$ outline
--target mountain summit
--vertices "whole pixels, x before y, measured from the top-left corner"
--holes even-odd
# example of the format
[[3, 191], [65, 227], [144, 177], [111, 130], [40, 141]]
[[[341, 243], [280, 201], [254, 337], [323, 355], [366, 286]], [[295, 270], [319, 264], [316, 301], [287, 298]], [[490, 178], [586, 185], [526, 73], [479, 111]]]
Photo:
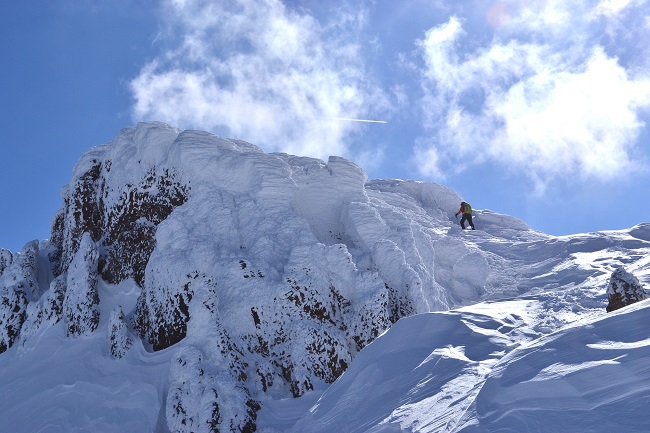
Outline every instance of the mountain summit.
[[[331, 412], [333, 394], [353, 404], [350, 389], [389, 382], [390, 371], [381, 373], [386, 382], [358, 373], [364, 348], [386, 333], [373, 347], [383, 347], [392, 338], [407, 346], [415, 318], [401, 326], [405, 335], [385, 332], [403, 318], [456, 309], [461, 316], [436, 316], [450, 319], [419, 319], [423, 326], [454, 330], [468, 321], [461, 309], [529, 299], [526, 309], [475, 322], [475, 331], [492, 321], [502, 335], [484, 341], [470, 332], [462, 335], [484, 348], [474, 352], [486, 367], [477, 371], [460, 405], [436, 416], [448, 425], [469, 426], [477, 424], [464, 413], [495, 362], [514, 349], [606, 307], [604, 280], [621, 262], [648, 281], [649, 226], [639, 226], [632, 230], [557, 238], [533, 230], [520, 220], [486, 210], [475, 211], [476, 232], [462, 232], [453, 216], [463, 198], [449, 188], [431, 183], [397, 180], [368, 180], [362, 169], [346, 159], [331, 156], [328, 161], [266, 152], [251, 144], [198, 131], [182, 131], [161, 123], [144, 123], [122, 130], [111, 143], [90, 149], [75, 166], [70, 183], [62, 190], [63, 206], [54, 218], [50, 240], [29, 242], [19, 254], [0, 249], [0, 352], [0, 387], [3, 391], [3, 417], [14, 432], [39, 430], [51, 426], [55, 431], [178, 432], [327, 431], [345, 411]], [[374, 431], [401, 403], [392, 401], [387, 407], [360, 412], [348, 431]], [[443, 399], [453, 378], [468, 377], [469, 366], [440, 382], [435, 395]], [[337, 381], [330, 393], [321, 394], [348, 369], [347, 381]], [[323, 398], [309, 413], [303, 407]]]

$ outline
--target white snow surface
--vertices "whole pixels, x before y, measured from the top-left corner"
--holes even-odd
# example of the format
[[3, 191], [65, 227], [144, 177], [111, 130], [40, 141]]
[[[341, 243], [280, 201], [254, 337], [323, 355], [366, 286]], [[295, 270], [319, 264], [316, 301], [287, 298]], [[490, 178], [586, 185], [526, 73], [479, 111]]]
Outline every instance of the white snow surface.
[[[108, 206], [119, 204], [130, 180], [144, 178], [152, 167], [173, 167], [179, 179], [192, 187], [189, 199], [157, 226], [155, 246], [146, 269], [146, 287], [165, 287], [194, 272], [217, 280], [218, 298], [205, 293], [196, 298], [218, 310], [221, 329], [212, 329], [211, 317], [196, 300], [192, 305], [187, 339], [156, 353], [117, 318], [132, 316], [141, 290], [132, 279], [113, 285], [99, 280], [99, 325], [95, 331], [69, 339], [64, 320], [54, 324], [42, 311], [55, 302], [53, 292], [61, 283], [45, 265], [48, 243], [28, 243], [24, 251], [15, 255], [0, 249], [0, 287], [5, 291], [28, 285], [27, 325], [19, 341], [0, 356], [0, 432], [169, 432], [177, 429], [167, 413], [180, 393], [211, 388], [233, 399], [243, 398], [219, 368], [206, 372], [203, 380], [186, 385], [184, 377], [192, 368], [203, 372], [200, 359], [211, 359], [211, 366], [227, 365], [219, 351], [205, 349], [216, 334], [255, 333], [250, 306], [267, 304], [287, 291], [286, 279], [309, 269], [303, 283], [334, 286], [354, 306], [366, 308], [385, 285], [397, 288], [413, 302], [414, 315], [403, 318], [357, 354], [347, 369], [333, 384], [321, 383], [298, 399], [279, 385], [258, 396], [257, 431], [264, 433], [298, 432], [650, 432], [650, 418], [645, 410], [650, 402], [650, 300], [643, 301], [612, 313], [605, 313], [607, 285], [612, 272], [622, 266], [646, 288], [650, 282], [650, 222], [627, 230], [554, 237], [530, 229], [523, 221], [488, 210], [474, 210], [475, 231], [462, 231], [453, 216], [463, 198], [451, 189], [432, 183], [389, 179], [369, 180], [361, 168], [343, 158], [332, 157], [327, 161], [281, 154], [267, 154], [254, 145], [197, 131], [183, 131], [158, 123], [146, 123], [121, 131], [112, 143], [89, 150], [74, 168], [72, 181], [83, 175], [98, 159], [113, 161], [105, 182], [112, 185], [103, 199]], [[192, 409], [199, 420], [209, 403], [197, 396]], [[40, 268], [26, 274], [17, 268], [37, 261]], [[120, 356], [111, 353], [111, 340], [118, 333]], [[180, 369], [179, 362], [190, 359], [188, 369]], [[296, 348], [307, 342], [293, 341]]]

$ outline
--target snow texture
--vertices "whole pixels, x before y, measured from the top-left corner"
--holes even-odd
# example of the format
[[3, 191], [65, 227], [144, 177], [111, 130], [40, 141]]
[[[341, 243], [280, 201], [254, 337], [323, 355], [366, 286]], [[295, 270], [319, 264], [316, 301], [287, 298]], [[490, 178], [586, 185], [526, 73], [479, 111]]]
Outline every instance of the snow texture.
[[613, 316], [597, 315], [570, 325], [553, 334], [535, 339], [523, 331], [540, 306], [538, 301], [524, 300], [476, 305], [454, 312], [425, 314], [403, 319], [360, 353], [350, 368], [289, 431], [294, 432], [467, 432], [644, 432], [650, 430], [650, 421], [644, 411], [650, 399], [650, 377], [646, 363], [650, 348], [650, 334], [642, 324], [650, 320], [650, 304], [644, 302]]
[[[637, 360], [646, 357], [643, 331], [627, 332], [647, 311], [646, 301], [606, 316], [604, 290], [613, 271], [622, 266], [646, 284], [650, 279], [650, 224], [642, 224], [629, 230], [554, 237], [530, 229], [523, 221], [488, 210], [474, 209], [476, 231], [461, 231], [453, 216], [463, 198], [447, 187], [430, 183], [391, 179], [369, 180], [361, 168], [343, 158], [331, 157], [326, 161], [283, 154], [266, 154], [255, 145], [198, 131], [184, 131], [159, 123], [145, 123], [122, 130], [111, 143], [90, 149], [75, 166], [70, 183], [62, 189], [63, 208], [54, 216], [50, 240], [29, 243], [21, 253], [0, 252], [0, 413], [6, 431], [199, 432], [293, 432], [493, 431], [570, 431], [581, 431], [569, 417], [589, 420], [584, 431], [615, 431], [616, 418], [594, 413], [599, 405], [624, 414], [623, 431], [646, 431], [649, 426], [642, 416], [627, 410], [647, 402], [650, 376]], [[601, 379], [603, 367], [613, 375], [609, 385]]]

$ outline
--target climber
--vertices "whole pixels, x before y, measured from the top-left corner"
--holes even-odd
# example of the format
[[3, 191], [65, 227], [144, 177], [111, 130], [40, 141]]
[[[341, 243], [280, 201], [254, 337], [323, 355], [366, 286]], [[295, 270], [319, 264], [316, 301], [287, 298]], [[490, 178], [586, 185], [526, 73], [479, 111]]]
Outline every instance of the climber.
[[472, 209], [469, 203], [461, 202], [461, 206], [459, 210], [455, 215], [457, 216], [462, 213], [463, 215], [460, 221], [461, 228], [464, 230], [465, 226], [464, 224], [466, 220], [474, 231], [475, 229], [472, 219]]

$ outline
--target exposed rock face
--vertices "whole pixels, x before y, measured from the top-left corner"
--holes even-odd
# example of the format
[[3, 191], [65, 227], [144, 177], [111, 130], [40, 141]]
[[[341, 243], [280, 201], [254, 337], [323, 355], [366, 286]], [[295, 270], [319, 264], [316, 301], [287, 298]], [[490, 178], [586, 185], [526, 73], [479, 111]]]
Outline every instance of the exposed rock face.
[[623, 307], [637, 302], [649, 297], [637, 278], [622, 267], [618, 267], [612, 274], [610, 278], [607, 292], [609, 301], [605, 311], [609, 312], [614, 311]]
[[12, 345], [25, 322], [24, 340], [39, 329], [64, 321], [69, 336], [91, 335], [100, 324], [99, 281], [115, 284], [131, 279], [142, 291], [133, 311], [114, 309], [107, 320], [111, 356], [124, 357], [137, 333], [156, 351], [176, 346], [165, 415], [171, 431], [254, 431], [262, 393], [273, 390], [297, 397], [314, 388], [317, 382], [331, 383], [344, 372], [358, 351], [402, 317], [417, 313], [448, 308], [452, 302], [469, 302], [482, 295], [487, 278], [485, 259], [476, 251], [474, 279], [460, 279], [450, 270], [469, 250], [435, 270], [434, 259], [452, 248], [435, 242], [443, 236], [433, 228], [449, 224], [449, 215], [461, 198], [449, 189], [435, 185], [401, 181], [368, 181], [364, 172], [351, 162], [332, 156], [329, 161], [265, 153], [252, 144], [194, 131], [182, 131], [153, 122], [122, 130], [111, 143], [88, 150], [75, 167], [71, 182], [63, 191], [64, 205], [54, 218], [48, 255], [55, 278], [41, 297], [35, 277], [34, 253], [27, 251], [19, 257], [0, 253], [0, 273], [15, 275], [11, 269], [21, 269], [21, 285], [2, 285], [0, 348]]
[[51, 256], [59, 261], [58, 274], [66, 270], [79, 247], [79, 241], [83, 233], [89, 233], [93, 241], [102, 245], [104, 251], [100, 263], [100, 273], [105, 282], [116, 283], [132, 277], [139, 285], [143, 285], [144, 272], [149, 257], [155, 246], [155, 227], [170, 214], [174, 207], [179, 206], [187, 200], [188, 187], [180, 183], [177, 174], [167, 167], [157, 170], [153, 167], [132, 181], [128, 180], [118, 183], [110, 182], [111, 176], [112, 161], [92, 158], [89, 167], [75, 181], [64, 197], [64, 210], [55, 217], [52, 239], [59, 249]]

